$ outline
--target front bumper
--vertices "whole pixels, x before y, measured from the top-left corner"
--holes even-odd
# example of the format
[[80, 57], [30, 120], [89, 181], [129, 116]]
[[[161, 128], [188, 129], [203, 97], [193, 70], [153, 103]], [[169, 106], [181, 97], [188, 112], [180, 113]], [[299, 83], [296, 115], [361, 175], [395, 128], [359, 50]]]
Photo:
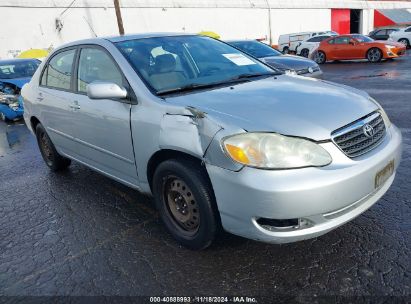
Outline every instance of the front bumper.
[[384, 58], [396, 58], [402, 56], [404, 56], [406, 53], [406, 48], [404, 47], [398, 47], [394, 48], [391, 48], [385, 51]]
[[[208, 164], [207, 168], [214, 190], [223, 226], [226, 231], [252, 239], [273, 243], [287, 243], [317, 237], [351, 220], [372, 206], [388, 189], [394, 180], [395, 170], [400, 162], [401, 156], [401, 144], [402, 140], [400, 131], [393, 125], [387, 131], [385, 139], [378, 147], [364, 155], [353, 159], [348, 158], [331, 142], [321, 145], [333, 156], [333, 163], [325, 167], [287, 170], [263, 170], [246, 167], [237, 172], [228, 170]], [[299, 219], [300, 225], [288, 229], [276, 228], [267, 228], [256, 221], [261, 218], [265, 218], [281, 220], [290, 219]], [[394, 174], [379, 188], [375, 190], [375, 175], [393, 159], [395, 164]]]

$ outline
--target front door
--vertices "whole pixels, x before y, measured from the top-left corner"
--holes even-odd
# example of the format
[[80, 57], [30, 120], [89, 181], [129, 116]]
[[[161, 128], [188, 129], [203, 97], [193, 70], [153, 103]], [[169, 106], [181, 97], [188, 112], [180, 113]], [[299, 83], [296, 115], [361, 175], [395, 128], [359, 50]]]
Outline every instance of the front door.
[[334, 53], [335, 58], [342, 59], [351, 59], [356, 57], [353, 54], [353, 47], [354, 47], [350, 42], [350, 37], [348, 36], [341, 36], [343, 37], [338, 37], [335, 39], [334, 46]]
[[79, 106], [75, 109], [76, 117], [74, 123], [76, 141], [78, 146], [77, 159], [84, 162], [110, 176], [132, 185], [137, 185], [137, 172], [135, 164], [130, 124], [130, 115], [131, 105], [127, 100], [104, 99], [90, 99], [86, 94], [88, 84], [95, 81], [104, 81], [126, 86], [126, 81], [122, 73], [106, 50], [100, 47], [89, 46], [80, 48], [76, 78], [76, 93], [75, 103]]

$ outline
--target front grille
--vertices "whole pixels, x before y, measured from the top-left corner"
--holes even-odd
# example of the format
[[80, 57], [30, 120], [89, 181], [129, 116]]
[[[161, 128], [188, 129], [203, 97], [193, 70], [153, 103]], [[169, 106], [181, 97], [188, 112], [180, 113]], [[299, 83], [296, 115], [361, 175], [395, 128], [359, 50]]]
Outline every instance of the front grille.
[[[332, 133], [332, 140], [346, 155], [352, 158], [359, 156], [373, 149], [383, 141], [386, 131], [385, 125], [380, 113], [376, 112], [369, 115], [337, 130]], [[365, 130], [368, 129], [368, 132]]]

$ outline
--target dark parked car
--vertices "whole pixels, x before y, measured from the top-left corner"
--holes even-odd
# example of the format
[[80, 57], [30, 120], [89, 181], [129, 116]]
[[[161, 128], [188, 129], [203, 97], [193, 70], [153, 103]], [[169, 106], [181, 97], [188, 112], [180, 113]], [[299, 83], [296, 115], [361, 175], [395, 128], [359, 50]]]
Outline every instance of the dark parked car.
[[390, 34], [393, 32], [399, 31], [399, 29], [397, 28], [382, 28], [380, 29], [376, 29], [370, 32], [368, 36], [375, 40], [388, 40]]
[[227, 43], [248, 54], [256, 58], [257, 58], [276, 69], [286, 73], [318, 78], [323, 74], [317, 63], [309, 59], [291, 55], [285, 55], [262, 42], [255, 40], [243, 40], [241, 41], [228, 41]]

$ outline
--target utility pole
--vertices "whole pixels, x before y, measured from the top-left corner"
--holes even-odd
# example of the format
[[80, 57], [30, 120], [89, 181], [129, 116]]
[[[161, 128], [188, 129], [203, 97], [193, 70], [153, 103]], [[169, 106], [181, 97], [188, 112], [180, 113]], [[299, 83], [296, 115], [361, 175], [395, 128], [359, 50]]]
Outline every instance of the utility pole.
[[119, 0], [114, 0], [114, 4], [116, 13], [117, 21], [120, 35], [124, 35], [124, 28], [121, 13]]

